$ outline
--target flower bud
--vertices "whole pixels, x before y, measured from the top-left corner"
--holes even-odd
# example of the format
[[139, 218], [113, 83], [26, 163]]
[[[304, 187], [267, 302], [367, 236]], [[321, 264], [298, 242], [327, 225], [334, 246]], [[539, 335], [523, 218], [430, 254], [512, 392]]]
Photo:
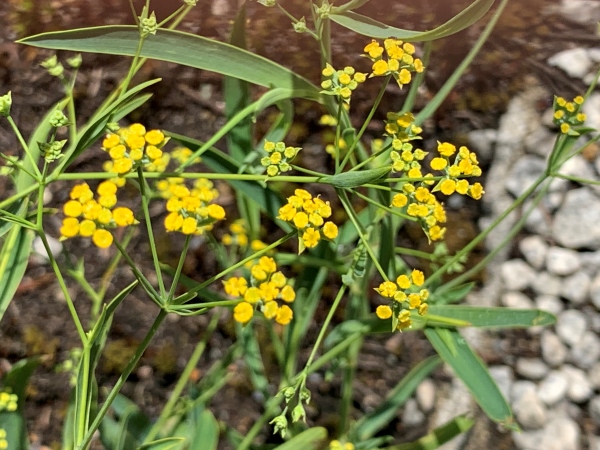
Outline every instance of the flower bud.
[[11, 91], [8, 92], [8, 93], [2, 96], [0, 96], [0, 115], [7, 117], [10, 115], [10, 111], [12, 103]]

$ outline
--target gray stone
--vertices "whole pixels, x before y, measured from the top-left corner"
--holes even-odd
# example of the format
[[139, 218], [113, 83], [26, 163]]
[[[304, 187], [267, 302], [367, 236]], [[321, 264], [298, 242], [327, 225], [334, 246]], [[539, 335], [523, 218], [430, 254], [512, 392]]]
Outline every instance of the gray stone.
[[554, 55], [547, 60], [548, 64], [552, 66], [558, 67], [567, 73], [570, 77], [577, 78], [583, 78], [591, 68], [592, 62], [586, 50], [582, 48], [574, 48], [572, 49], [565, 50]]
[[569, 248], [576, 249], [584, 247], [595, 249], [600, 248], [600, 199], [592, 193], [590, 189], [584, 187], [579, 189], [573, 190], [567, 193], [563, 204], [556, 213], [553, 224], [552, 233], [557, 242], [563, 246]]
[[509, 398], [514, 378], [513, 372], [510, 366], [502, 366], [493, 366], [489, 367], [490, 374], [497, 384], [500, 391], [504, 396], [505, 398]]
[[549, 273], [544, 271], [537, 274], [537, 275], [532, 284], [532, 288], [537, 294], [548, 295], [558, 295], [561, 290], [561, 282], [560, 278]]
[[502, 305], [509, 308], [520, 309], [529, 309], [533, 308], [533, 303], [531, 299], [526, 295], [520, 292], [510, 292], [510, 291], [503, 294], [501, 300]]
[[600, 126], [600, 93], [594, 92], [589, 96], [585, 102], [582, 107], [582, 111], [586, 114], [586, 125], [598, 129]]
[[510, 171], [506, 178], [505, 187], [514, 197], [517, 197], [527, 190], [546, 169], [546, 163], [542, 158], [531, 155], [525, 155], [516, 162]]
[[546, 256], [549, 246], [543, 238], [537, 235], [532, 235], [521, 240], [519, 244], [519, 248], [524, 257], [531, 266], [536, 269], [539, 270], [543, 269], [546, 260]]
[[436, 390], [434, 382], [430, 379], [425, 379], [419, 385], [416, 390], [415, 395], [419, 407], [424, 413], [430, 412], [434, 408], [435, 404]]
[[561, 291], [561, 296], [574, 304], [580, 304], [584, 303], [588, 296], [590, 290], [591, 280], [592, 282], [590, 275], [583, 271], [578, 271], [578, 272], [564, 279]]
[[409, 427], [413, 427], [422, 424], [425, 420], [425, 416], [422, 411], [419, 410], [416, 399], [411, 398], [406, 401], [402, 415], [402, 420], [403, 424]]
[[546, 258], [546, 267], [549, 272], [555, 275], [564, 276], [572, 274], [579, 270], [581, 263], [579, 259], [578, 254], [576, 251], [570, 249], [558, 247], [549, 247]]
[[545, 403], [546, 405], [551, 406], [559, 402], [565, 398], [568, 388], [568, 379], [566, 375], [560, 371], [554, 370], [549, 373], [540, 383], [538, 387], [538, 395], [541, 401]]
[[593, 331], [587, 331], [578, 343], [578, 344], [573, 347], [570, 354], [570, 360], [577, 366], [583, 369], [590, 369], [600, 358], [600, 339]]
[[524, 210], [528, 212], [528, 214], [525, 220], [525, 229], [531, 233], [543, 237], [551, 238], [552, 233], [552, 227], [550, 211], [542, 205], [536, 205], [530, 212], [530, 208], [532, 204], [532, 200], [526, 200], [524, 204]]
[[588, 410], [590, 414], [591, 419], [593, 420], [596, 425], [600, 425], [600, 396], [595, 396], [595, 397], [591, 399], [588, 406]]
[[528, 381], [518, 381], [513, 384], [511, 392], [512, 408], [518, 423], [526, 429], [538, 429], [542, 427], [546, 421], [546, 408], [537, 395], [537, 391], [535, 383]]
[[506, 290], [518, 291], [523, 290], [530, 286], [536, 276], [534, 269], [524, 261], [520, 259], [515, 259], [504, 262], [501, 266], [501, 274]]
[[555, 315], [558, 315], [564, 308], [562, 301], [558, 297], [550, 295], [540, 295], [535, 298], [535, 304], [537, 308]]
[[599, 309], [600, 309], [600, 272], [592, 281], [589, 289], [590, 295], [591, 300], [595, 307]]
[[547, 330], [541, 334], [541, 347], [543, 360], [552, 367], [556, 367], [562, 365], [566, 359], [567, 355], [567, 349], [558, 337], [558, 336], [551, 331]]
[[549, 369], [547, 365], [539, 358], [518, 358], [516, 365], [516, 373], [525, 378], [532, 380], [537, 380], [542, 378], [548, 373]]
[[[595, 172], [592, 166], [582, 155], [576, 155], [571, 158], [563, 163], [558, 173], [568, 176], [572, 176], [584, 179], [597, 181], [598, 177]], [[566, 182], [568, 180], [562, 180]]]
[[527, 152], [546, 158], [552, 151], [556, 137], [556, 134], [551, 132], [546, 127], [540, 126], [525, 137], [524, 142]]
[[589, 275], [594, 276], [600, 269], [600, 251], [593, 252], [580, 252], [579, 255], [582, 266], [582, 270], [589, 274]]
[[[38, 257], [36, 262], [43, 263], [47, 262], [49, 259], [48, 254], [46, 250], [40, 237], [36, 236], [34, 239], [32, 246], [34, 251]], [[46, 236], [48, 243], [51, 252], [54, 257], [58, 256], [62, 252], [63, 244], [55, 238], [49, 235]]]
[[577, 345], [581, 340], [588, 328], [586, 317], [580, 310], [567, 310], [559, 314], [556, 326], [556, 332], [563, 342], [571, 346]]
[[600, 362], [598, 362], [593, 365], [591, 369], [589, 369], [587, 374], [587, 378], [590, 383], [591, 386], [596, 390], [600, 390]]
[[600, 19], [600, 5], [597, 0], [562, 0], [561, 2], [553, 7], [548, 7], [548, 12], [554, 12], [567, 19], [576, 23], [584, 25], [595, 25]]
[[584, 371], [566, 363], [560, 370], [566, 375], [568, 383], [567, 395], [568, 399], [575, 403], [581, 403], [586, 401], [592, 397], [593, 391], [591, 384], [587, 378]]
[[518, 449], [523, 450], [579, 450], [580, 432], [579, 428], [576, 422], [568, 418], [561, 417], [550, 420], [541, 430], [520, 432], [512, 432], [513, 441]]

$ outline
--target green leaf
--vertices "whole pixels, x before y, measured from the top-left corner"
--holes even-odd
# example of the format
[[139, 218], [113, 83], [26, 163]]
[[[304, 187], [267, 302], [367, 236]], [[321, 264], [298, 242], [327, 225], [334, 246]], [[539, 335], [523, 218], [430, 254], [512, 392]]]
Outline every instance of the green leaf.
[[432, 304], [440, 305], [444, 304], [455, 303], [465, 298], [472, 290], [475, 286], [475, 282], [471, 282], [450, 289], [445, 291], [439, 295], [435, 292], [433, 292], [429, 301]]
[[317, 450], [321, 449], [325, 439], [327, 438], [327, 430], [322, 427], [313, 427], [297, 435], [285, 443], [272, 449], [275, 450]]
[[490, 8], [495, 0], [477, 0], [447, 22], [432, 30], [423, 32], [401, 29], [389, 26], [365, 16], [349, 11], [339, 14], [330, 14], [329, 18], [333, 21], [359, 34], [379, 39], [394, 38], [415, 42], [439, 39], [456, 33], [466, 28], [481, 18]]
[[[510, 408], [491, 376], [486, 366], [457, 331], [452, 329], [425, 328], [424, 332], [438, 354], [445, 362], [451, 366], [457, 376], [462, 380], [473, 395], [478, 404], [490, 419], [509, 428], [516, 428]], [[447, 343], [448, 339], [453, 343], [450, 347]]]
[[556, 322], [556, 316], [544, 311], [531, 309], [513, 309], [501, 307], [491, 308], [457, 305], [430, 305], [428, 314], [423, 317], [427, 320], [429, 314], [442, 317], [446, 317], [451, 319], [469, 322], [469, 326], [488, 328], [520, 328], [543, 325], [541, 326], [551, 325]]
[[[189, 449], [217, 450], [219, 438], [219, 425], [213, 414], [208, 410], [204, 409], [199, 413], [194, 414], [197, 416], [194, 421], [194, 428], [195, 433]], [[198, 410], [198, 407], [193, 410]]]
[[0, 254], [0, 320], [1, 320], [21, 281], [27, 267], [29, 254], [32, 248], [32, 242], [35, 235], [33, 231], [24, 228], [19, 225], [14, 225], [4, 240]]
[[267, 379], [264, 365], [252, 322], [242, 328], [240, 333], [243, 347], [243, 353], [249, 372], [250, 378], [255, 389], [264, 394], [266, 399], [270, 397], [268, 378]]
[[417, 440], [412, 442], [386, 447], [382, 450], [433, 450], [448, 442], [458, 435], [467, 431], [474, 425], [474, 420], [467, 417], [467, 416], [462, 415], [456, 417], [452, 420]]
[[39, 365], [41, 361], [38, 357], [30, 357], [32, 358], [23, 359], [14, 364], [10, 370], [2, 376], [2, 384], [5, 388], [8, 387], [13, 391], [11, 392], [18, 396], [18, 403], [19, 409], [23, 408], [26, 395], [26, 389], [29, 379], [35, 370]]
[[[307, 98], [318, 99], [320, 90], [306, 79], [267, 59], [231, 45], [207, 38], [179, 31], [160, 29], [156, 34], [147, 37], [141, 51], [141, 57], [171, 62], [210, 71], [237, 78], [260, 86], [282, 88], [292, 90], [303, 90]], [[139, 40], [139, 29], [135, 26], [103, 26], [97, 27], [46, 33], [21, 39], [19, 43], [50, 49], [130, 56], [135, 56]]]
[[353, 432], [359, 442], [361, 442], [372, 437], [392, 420], [396, 417], [398, 410], [412, 394], [423, 379], [427, 377], [441, 362], [440, 358], [434, 356], [426, 359], [413, 368], [388, 394], [384, 402], [371, 412], [365, 415], [355, 424]]
[[[137, 450], [169, 450], [174, 448], [178, 445], [184, 441], [184, 438], [178, 437], [168, 437], [160, 439], [154, 441], [143, 445], [137, 448]], [[202, 447], [208, 450], [213, 447]]]
[[[5, 211], [13, 215], [16, 215], [22, 217], [24, 216], [27, 202], [25, 198], [20, 198], [15, 201], [9, 205]], [[6, 219], [0, 216], [0, 237], [7, 233], [12, 227], [14, 222]]]
[[319, 179], [320, 182], [330, 184], [335, 187], [342, 188], [353, 188], [361, 186], [365, 184], [371, 183], [381, 178], [391, 171], [391, 167], [389, 166], [377, 168], [359, 171], [344, 172], [336, 175], [326, 176]]
[[0, 428], [3, 428], [6, 432], [6, 439], [8, 443], [7, 450], [28, 450], [29, 448], [26, 427], [25, 420], [22, 414], [17, 412], [12, 412], [0, 411]]

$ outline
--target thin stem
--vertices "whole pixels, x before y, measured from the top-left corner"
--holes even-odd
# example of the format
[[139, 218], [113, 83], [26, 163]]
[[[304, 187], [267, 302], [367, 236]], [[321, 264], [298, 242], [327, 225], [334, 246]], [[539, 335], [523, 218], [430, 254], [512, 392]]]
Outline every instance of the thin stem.
[[169, 305], [174, 297], [175, 291], [179, 282], [179, 280], [187, 254], [191, 240], [191, 235], [187, 235], [184, 244], [180, 257], [176, 271], [174, 275], [171, 287], [165, 304]]
[[340, 149], [341, 127], [341, 117], [343, 106], [343, 101], [340, 96], [337, 105], [337, 115], [336, 119], [337, 127], [336, 125], [335, 148], [335, 165], [336, 169], [335, 172], [336, 174], [340, 172], [342, 168], [340, 165]]
[[33, 177], [37, 180], [37, 179], [42, 176], [37, 166], [37, 163], [30, 152], [30, 150], [21, 133], [19, 129], [14, 121], [10, 115], [6, 117], [6, 118], [25, 153], [29, 159], [33, 169], [37, 173], [37, 177]]
[[362, 162], [355, 165], [351, 168], [350, 167], [349, 171], [355, 171], [359, 169], [373, 160], [388, 151], [389, 151], [392, 145], [391, 142], [389, 144], [385, 146], [380, 150], [374, 153]]
[[197, 308], [203, 308], [203, 309], [216, 307], [221, 306], [234, 306], [244, 300], [239, 299], [237, 300], [227, 300], [210, 302], [189, 304], [177, 305], [169, 305], [168, 307], [169, 311], [176, 311], [192, 309]]
[[5, 207], [9, 206], [16, 201], [30, 194], [38, 189], [38, 184], [32, 184], [21, 191], [13, 195], [4, 201], [0, 202], [0, 209], [4, 209]]
[[425, 259], [432, 261], [436, 260], [436, 256], [426, 252], [413, 249], [404, 247], [395, 247], [395, 252], [399, 254], [418, 257], [418, 258]]
[[24, 172], [34, 179], [35, 180], [37, 180], [37, 175], [32, 174], [32, 173], [25, 168], [17, 159], [13, 159], [1, 153], [0, 154], [0, 158], [4, 160], [10, 165], [11, 165]]
[[166, 300], [166, 293], [160, 265], [158, 258], [158, 254], [152, 228], [152, 224], [149, 211], [148, 199], [146, 195], [146, 181], [144, 178], [144, 173], [141, 167], [138, 167], [137, 171], [142, 203], [142, 207], [146, 225], [151, 253], [155, 271], [157, 278], [161, 300]]
[[352, 190], [353, 193], [367, 202], [375, 206], [380, 209], [389, 213], [405, 219], [414, 221], [418, 220], [417, 218], [401, 213], [386, 206], [355, 190]]
[[87, 432], [77, 450], [87, 450], [92, 438], [110, 407], [131, 373], [137, 364], [156, 333], [159, 327], [167, 315], [166, 310], [161, 310], [150, 328], [141, 344], [137, 348], [135, 353], [122, 373], [95, 417], [94, 421], [88, 429]]
[[376, 111], [380, 103], [385, 92], [385, 89], [387, 86], [392, 75], [388, 75], [385, 79], [373, 104], [370, 111], [361, 128], [355, 138], [351, 146], [348, 150], [341, 164], [341, 168], [343, 169], [351, 155], [352, 155], [356, 147], [362, 136], [366, 130]]
[[162, 307], [161, 298], [154, 288], [145, 276], [141, 272], [128, 254], [123, 246], [116, 240], [114, 242], [117, 248], [127, 263], [130, 267], [136, 278], [144, 288], [144, 289], [152, 299], [157, 305]]

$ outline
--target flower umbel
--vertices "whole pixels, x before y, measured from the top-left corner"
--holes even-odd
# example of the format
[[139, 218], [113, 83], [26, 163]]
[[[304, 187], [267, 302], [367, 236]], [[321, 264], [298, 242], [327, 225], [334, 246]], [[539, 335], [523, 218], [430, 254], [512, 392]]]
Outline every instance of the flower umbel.
[[411, 314], [414, 309], [422, 316], [426, 314], [429, 306], [426, 302], [429, 296], [429, 290], [421, 288], [425, 281], [424, 274], [420, 270], [414, 269], [409, 276], [404, 274], [397, 277], [396, 282], [388, 281], [382, 282], [379, 287], [375, 289], [381, 296], [389, 300], [389, 304], [377, 306], [376, 315], [381, 319], [387, 319], [392, 318], [392, 330], [401, 330], [410, 328], [412, 324]]
[[278, 142], [276, 143], [265, 140], [264, 149], [268, 155], [261, 159], [261, 165], [267, 168], [267, 175], [271, 177], [279, 175], [282, 172], [286, 172], [292, 169], [290, 163], [302, 148], [297, 147], [285, 146], [284, 142]]
[[579, 111], [584, 102], [584, 98], [581, 96], [576, 96], [572, 102], [567, 102], [564, 98], [555, 96], [553, 108], [554, 108], [553, 121], [560, 129], [561, 133], [573, 136], [580, 135], [572, 127], [583, 125], [586, 119], [586, 114]]
[[340, 96], [345, 103], [349, 103], [352, 92], [358, 87], [358, 85], [366, 80], [366, 74], [357, 71], [352, 67], [348, 66], [341, 70], [335, 70], [330, 64], [326, 64], [326, 67], [322, 70], [323, 80], [321, 84], [322, 89], [321, 93], [328, 95]]
[[385, 39], [383, 48], [375, 39], [364, 48], [365, 54], [373, 63], [372, 68], [372, 72], [368, 77], [392, 75], [400, 87], [409, 83], [412, 78], [412, 73], [421, 73], [424, 69], [423, 63], [420, 59], [413, 56], [415, 52], [415, 48], [412, 44], [396, 39]]

